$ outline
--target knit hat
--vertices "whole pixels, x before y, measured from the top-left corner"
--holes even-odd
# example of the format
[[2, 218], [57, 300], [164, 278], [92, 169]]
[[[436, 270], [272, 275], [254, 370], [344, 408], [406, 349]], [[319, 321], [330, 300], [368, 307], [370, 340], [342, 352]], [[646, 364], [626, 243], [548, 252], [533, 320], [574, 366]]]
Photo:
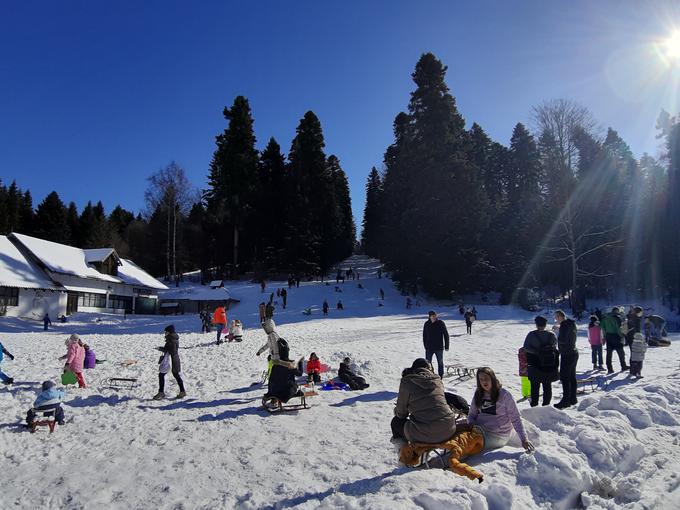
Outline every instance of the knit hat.
[[426, 359], [422, 358], [417, 358], [413, 363], [411, 367], [413, 369], [427, 368], [429, 369], [430, 368], [430, 364]]
[[68, 345], [72, 343], [77, 342], [80, 340], [79, 336], [76, 334], [71, 334], [69, 338], [65, 341], [65, 344]]
[[634, 334], [633, 339], [635, 341], [644, 341], [644, 336], [642, 335], [643, 334], [638, 332]]
[[176, 333], [174, 325], [169, 325], [165, 327], [164, 331], [167, 333]]
[[428, 310], [428, 316], [432, 316], [437, 314], [436, 313], [434, 310], [430, 310], [429, 312]]
[[46, 391], [54, 387], [55, 385], [55, 383], [51, 381], [47, 380], [42, 383], [42, 391]]

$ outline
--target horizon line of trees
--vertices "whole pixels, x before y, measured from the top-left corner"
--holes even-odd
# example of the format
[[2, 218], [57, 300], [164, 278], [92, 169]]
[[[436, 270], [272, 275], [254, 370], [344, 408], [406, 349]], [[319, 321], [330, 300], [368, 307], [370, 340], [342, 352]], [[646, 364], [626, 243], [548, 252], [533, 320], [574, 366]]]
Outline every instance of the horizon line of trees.
[[203, 281], [223, 277], [234, 277], [249, 272], [259, 279], [273, 274], [326, 275], [336, 263], [352, 254], [356, 243], [356, 234], [348, 182], [337, 155], [327, 155], [320, 121], [312, 111], [307, 111], [300, 121], [288, 155], [284, 155], [277, 141], [272, 136], [263, 152], [256, 150], [251, 110], [247, 98], [237, 95], [231, 108], [223, 109], [227, 125], [217, 137], [206, 189], [199, 192], [189, 181], [182, 167], [174, 162], [148, 176], [148, 186], [144, 194], [146, 210], [136, 215], [118, 205], [107, 215], [101, 200], [94, 205], [90, 201], [80, 213], [74, 201], [65, 205], [56, 191], [50, 192], [34, 210], [31, 191], [23, 191], [13, 182], [7, 187], [0, 182], [0, 234], [18, 232], [82, 248], [114, 247], [121, 257], [129, 258], [153, 275], [177, 280], [183, 272], [200, 269]]
[[394, 121], [394, 142], [385, 150], [383, 171], [372, 168], [368, 176], [361, 245], [365, 253], [383, 259], [404, 292], [422, 290], [440, 298], [480, 291], [500, 291], [505, 302], [511, 302], [523, 288], [540, 287], [553, 296], [570, 294], [572, 310], [585, 310], [587, 297], [655, 297], [664, 300], [680, 298], [680, 204], [680, 119], [662, 111], [656, 126], [664, 148], [659, 160], [645, 153], [638, 161], [615, 129], [608, 128], [604, 136], [589, 111], [574, 101], [561, 99], [544, 102], [533, 108], [531, 129], [517, 122], [508, 147], [491, 139], [477, 122], [468, 129], [445, 82], [446, 67], [431, 53], [422, 54], [412, 75], [415, 85], [406, 112], [399, 112]]

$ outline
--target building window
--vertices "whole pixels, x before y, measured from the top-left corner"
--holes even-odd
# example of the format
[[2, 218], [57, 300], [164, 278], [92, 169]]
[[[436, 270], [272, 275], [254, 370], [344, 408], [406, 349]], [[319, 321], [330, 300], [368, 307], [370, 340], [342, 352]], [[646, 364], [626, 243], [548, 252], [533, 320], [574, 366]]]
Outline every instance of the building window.
[[106, 308], [106, 294], [86, 293], [79, 293], [78, 300], [78, 307], [85, 307]]
[[114, 309], [124, 309], [128, 312], [132, 312], [132, 296], [110, 295], [109, 298], [109, 308]]
[[4, 287], [0, 287], [0, 306], [6, 307], [7, 306], [18, 306], [18, 298], [19, 290], [18, 288]]

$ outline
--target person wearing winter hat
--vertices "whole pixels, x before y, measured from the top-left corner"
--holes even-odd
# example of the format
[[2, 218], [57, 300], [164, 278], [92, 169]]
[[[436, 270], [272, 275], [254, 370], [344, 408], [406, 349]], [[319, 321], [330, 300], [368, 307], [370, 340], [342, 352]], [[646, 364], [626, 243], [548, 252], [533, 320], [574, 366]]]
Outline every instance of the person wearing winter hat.
[[639, 332], [634, 334], [631, 346], [630, 365], [630, 375], [638, 378], [642, 378], [641, 372], [645, 355], [647, 348], [647, 344], [642, 333]]
[[394, 416], [391, 423], [393, 439], [405, 439], [410, 442], [435, 444], [445, 441], [452, 437], [456, 431], [456, 424], [455, 415], [447, 402], [442, 381], [433, 371], [431, 363], [423, 358], [417, 358], [411, 366], [403, 371]]
[[[14, 360], [14, 356], [8, 351], [6, 349], [0, 341], [0, 364], [6, 354], [11, 360]], [[8, 385], [14, 383], [14, 379], [8, 376], [0, 369], [0, 379], [3, 383]]]
[[159, 360], [159, 388], [158, 392], [152, 399], [159, 400], [165, 397], [164, 389], [165, 381], [165, 376], [169, 370], [171, 365], [171, 370], [174, 377], [178, 384], [180, 390], [176, 398], [180, 399], [186, 396], [185, 388], [180, 374], [181, 370], [181, 364], [178, 350], [179, 346], [179, 338], [176, 332], [174, 325], [169, 325], [164, 329], [165, 337], [165, 346], [156, 348], [163, 353]]
[[77, 334], [72, 334], [65, 342], [67, 349], [67, 353], [59, 359], [66, 359], [66, 362], [64, 366], [64, 372], [69, 371], [75, 373], [79, 388], [86, 388], [85, 380], [83, 375], [85, 354], [85, 350], [81, 341]]
[[61, 403], [65, 396], [65, 391], [56, 389], [54, 381], [46, 381], [42, 383], [41, 392], [37, 397], [33, 404], [33, 408], [27, 412], [26, 421], [28, 428], [32, 427], [37, 414], [49, 411], [54, 411], [54, 415], [55, 419], [59, 425], [64, 425], [64, 412]]

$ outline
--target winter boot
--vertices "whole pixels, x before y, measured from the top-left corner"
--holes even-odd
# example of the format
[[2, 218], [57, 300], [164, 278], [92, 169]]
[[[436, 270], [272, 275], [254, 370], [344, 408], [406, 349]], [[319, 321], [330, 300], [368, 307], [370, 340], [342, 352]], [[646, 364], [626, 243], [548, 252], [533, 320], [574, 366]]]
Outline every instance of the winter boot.
[[186, 392], [184, 391], [180, 391], [177, 396], [176, 398], [179, 399], [185, 398], [186, 396]]
[[153, 396], [153, 400], [160, 400], [165, 398], [165, 396], [164, 392], [158, 392], [157, 394]]
[[562, 400], [553, 406], [558, 409], [563, 409], [568, 407], [571, 405], [570, 403], [563, 400]]

